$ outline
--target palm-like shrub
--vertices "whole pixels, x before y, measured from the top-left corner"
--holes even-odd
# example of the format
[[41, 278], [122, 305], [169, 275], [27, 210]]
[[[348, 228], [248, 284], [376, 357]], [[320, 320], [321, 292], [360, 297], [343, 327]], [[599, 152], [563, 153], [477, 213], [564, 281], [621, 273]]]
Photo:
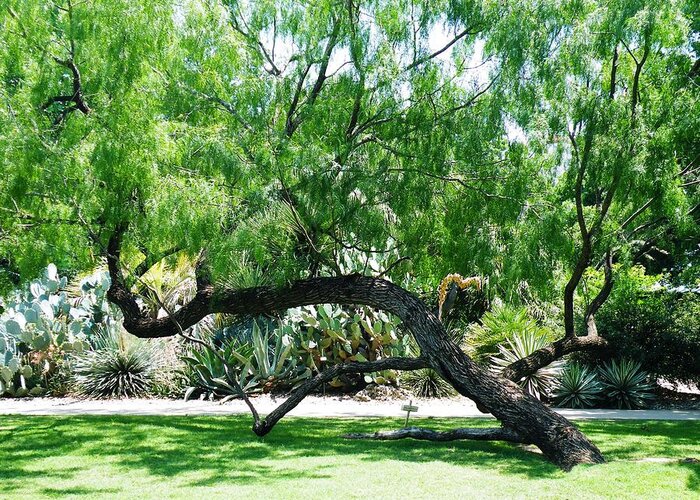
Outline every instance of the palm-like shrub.
[[455, 395], [455, 391], [451, 385], [447, 382], [434, 370], [428, 368], [405, 373], [401, 375], [400, 380], [402, 385], [410, 390], [416, 396], [422, 398], [434, 398], [449, 397]]
[[618, 408], [625, 408], [629, 409], [644, 408], [654, 397], [653, 391], [654, 386], [647, 382], [648, 374], [640, 369], [642, 365], [637, 361], [623, 359], [619, 361], [613, 360], [604, 364], [599, 370], [604, 393], [607, 399]]
[[[550, 343], [549, 337], [536, 330], [514, 335], [503, 344], [498, 345], [499, 355], [491, 357], [492, 371], [499, 373], [506, 367], [514, 362], [526, 357], [539, 349], [544, 347]], [[560, 359], [523, 378], [517, 382], [527, 393], [539, 399], [549, 395], [564, 364]]]
[[485, 313], [480, 320], [480, 324], [474, 324], [469, 329], [465, 343], [468, 352], [476, 361], [483, 362], [488, 361], [491, 356], [499, 354], [500, 350], [498, 346], [504, 344], [515, 336], [523, 336], [531, 333], [536, 336], [545, 338], [548, 342], [556, 339], [554, 333], [551, 329], [540, 325], [530, 316], [525, 308], [516, 308], [505, 305], [497, 305], [490, 311]]
[[557, 387], [553, 390], [553, 395], [555, 399], [555, 404], [560, 407], [581, 408], [588, 408], [592, 407], [601, 399], [601, 395], [603, 388], [599, 380], [596, 372], [578, 363], [569, 363], [563, 371]]
[[112, 323], [100, 333], [95, 336], [93, 341], [94, 349], [75, 356], [74, 369], [74, 376], [77, 390], [85, 395], [98, 398], [142, 396], [148, 392], [154, 380], [157, 367], [157, 359], [154, 344], [137, 339], [124, 336], [118, 327]]

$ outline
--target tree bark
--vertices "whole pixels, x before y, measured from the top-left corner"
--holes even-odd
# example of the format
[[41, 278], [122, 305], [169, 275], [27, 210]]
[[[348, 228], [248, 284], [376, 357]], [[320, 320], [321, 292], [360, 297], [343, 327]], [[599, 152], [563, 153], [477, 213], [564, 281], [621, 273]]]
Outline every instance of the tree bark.
[[509, 380], [516, 382], [559, 359], [565, 355], [570, 353], [590, 350], [605, 349], [608, 345], [607, 341], [601, 337], [593, 335], [578, 337], [565, 337], [542, 348], [534, 352], [530, 355], [515, 362], [508, 366], [501, 372], [501, 376]]
[[419, 440], [438, 441], [472, 440], [487, 441], [503, 441], [515, 443], [528, 444], [520, 435], [511, 430], [503, 428], [460, 428], [447, 431], [437, 431], [414, 427], [410, 427], [392, 431], [380, 431], [373, 433], [351, 433], [343, 436], [348, 439], [396, 440], [410, 438]]

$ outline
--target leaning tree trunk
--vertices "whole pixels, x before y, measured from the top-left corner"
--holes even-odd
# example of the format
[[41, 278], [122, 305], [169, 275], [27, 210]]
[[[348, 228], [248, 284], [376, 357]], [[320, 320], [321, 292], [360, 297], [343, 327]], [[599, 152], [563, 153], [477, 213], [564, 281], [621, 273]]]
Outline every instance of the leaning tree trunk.
[[[471, 399], [494, 415], [507, 430], [515, 432], [525, 441], [537, 445], [546, 457], [563, 469], [568, 470], [578, 463], [603, 463], [602, 453], [572, 423], [522, 391], [515, 383], [492, 374], [481, 368], [450, 339], [441, 323], [422, 301], [402, 288], [386, 280], [359, 275], [316, 278], [297, 281], [286, 287], [263, 287], [235, 290], [220, 290], [203, 280], [198, 280], [198, 291], [193, 300], [168, 317], [154, 319], [141, 312], [134, 295], [125, 285], [119, 266], [119, 243], [113, 239], [110, 243], [108, 258], [112, 284], [107, 296], [123, 310], [125, 329], [138, 337], [147, 338], [173, 336], [214, 312], [253, 315], [278, 311], [300, 306], [327, 303], [370, 306], [385, 310], [398, 316], [413, 335], [421, 350], [421, 363], [426, 363], [452, 384], [459, 393]], [[269, 432], [273, 424], [257, 429], [259, 433]]]

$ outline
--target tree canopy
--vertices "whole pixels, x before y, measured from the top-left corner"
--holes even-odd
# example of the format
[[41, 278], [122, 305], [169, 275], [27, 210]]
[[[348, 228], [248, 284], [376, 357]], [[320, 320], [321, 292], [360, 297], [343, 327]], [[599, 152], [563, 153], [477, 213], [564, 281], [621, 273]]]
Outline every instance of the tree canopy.
[[[1, 50], [2, 236], [0, 242], [5, 280], [17, 273], [25, 279], [51, 260], [68, 269], [91, 268], [104, 253], [110, 233], [122, 220], [130, 223], [124, 251], [128, 265], [175, 248], [195, 254], [205, 247], [215, 279], [280, 283], [303, 276], [342, 273], [347, 250], [373, 257], [406, 257], [390, 274], [432, 286], [448, 272], [485, 275], [504, 294], [533, 293], [552, 299], [559, 282], [575, 265], [582, 242], [577, 220], [577, 191], [584, 223], [595, 232], [592, 251], [597, 259], [614, 246], [617, 259], [638, 260], [639, 243], [663, 248], [695, 235], [698, 86], [692, 44], [696, 38], [692, 2], [451, 2], [217, 2], [213, 1], [81, 2], [5, 1], [1, 19], [6, 40]], [[650, 242], [644, 227], [667, 236]]]

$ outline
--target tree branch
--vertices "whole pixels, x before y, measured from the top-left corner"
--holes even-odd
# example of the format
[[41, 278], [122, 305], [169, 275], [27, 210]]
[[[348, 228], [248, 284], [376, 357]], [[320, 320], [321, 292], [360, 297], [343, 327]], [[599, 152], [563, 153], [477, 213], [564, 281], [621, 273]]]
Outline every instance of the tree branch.
[[391, 440], [396, 440], [410, 438], [418, 440], [437, 441], [442, 442], [460, 440], [495, 441], [503, 441], [515, 443], [529, 444], [528, 441], [516, 432], [505, 428], [459, 428], [446, 431], [436, 431], [428, 429], [413, 427], [410, 427], [392, 431], [380, 431], [373, 433], [351, 433], [344, 436], [345, 438], [350, 439]]
[[291, 393], [289, 397], [262, 420], [254, 425], [253, 430], [258, 436], [263, 436], [270, 432], [276, 423], [299, 404], [305, 397], [323, 384], [332, 380], [342, 374], [357, 373], [368, 373], [389, 370], [413, 371], [429, 367], [428, 361], [421, 358], [386, 358], [380, 360], [365, 362], [353, 362], [338, 364], [327, 369], [305, 382]]
[[463, 38], [468, 35], [473, 35], [477, 34], [482, 30], [470, 31], [474, 28], [469, 26], [460, 32], [451, 40], [444, 46], [436, 51], [419, 59], [415, 60], [404, 69], [404, 71], [409, 71], [442, 54], [457, 42]]
[[565, 337], [544, 347], [521, 359], [509, 365], [501, 372], [501, 376], [506, 379], [516, 382], [559, 359], [565, 355], [575, 352], [599, 350], [604, 349], [609, 345], [604, 338], [597, 336], [575, 337]]
[[587, 334], [590, 336], [597, 336], [598, 334], [594, 316], [610, 295], [613, 285], [612, 258], [612, 250], [607, 250], [604, 262], [604, 283], [601, 289], [588, 306], [584, 316], [584, 320], [587, 326]]

